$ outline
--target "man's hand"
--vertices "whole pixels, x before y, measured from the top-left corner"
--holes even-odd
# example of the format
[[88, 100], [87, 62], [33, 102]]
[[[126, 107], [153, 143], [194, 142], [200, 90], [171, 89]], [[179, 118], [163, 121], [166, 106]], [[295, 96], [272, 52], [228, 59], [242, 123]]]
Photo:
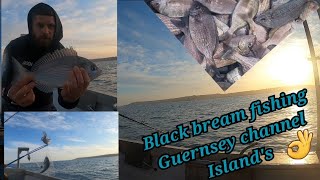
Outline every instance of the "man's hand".
[[90, 79], [85, 69], [75, 66], [71, 72], [69, 78], [69, 79], [64, 85], [61, 92], [62, 99], [67, 102], [72, 103], [76, 101], [78, 99], [84, 94], [90, 82]]
[[[301, 159], [305, 158], [308, 154], [310, 150], [311, 146], [312, 136], [313, 138], [313, 133], [309, 133], [308, 130], [304, 130], [302, 134], [302, 132], [300, 129], [297, 134], [297, 135], [299, 139], [300, 140], [294, 141], [290, 144], [289, 143], [288, 150], [288, 156], [289, 156], [294, 159]], [[297, 151], [293, 151], [293, 149], [291, 148], [296, 147], [294, 146], [298, 147], [298, 149]]]
[[26, 75], [23, 79], [19, 81], [10, 88], [7, 96], [16, 104], [22, 107], [26, 107], [32, 105], [35, 100], [35, 95], [33, 91], [33, 87], [34, 88], [36, 84], [35, 83], [32, 75]]

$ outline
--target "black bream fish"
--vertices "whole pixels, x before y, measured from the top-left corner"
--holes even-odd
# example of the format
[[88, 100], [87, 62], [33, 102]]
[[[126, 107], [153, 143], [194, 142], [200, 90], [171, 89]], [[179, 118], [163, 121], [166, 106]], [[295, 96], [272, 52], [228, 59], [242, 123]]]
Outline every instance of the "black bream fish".
[[219, 14], [232, 14], [233, 11], [237, 3], [235, 0], [196, 0], [205, 6], [212, 12]]
[[41, 138], [42, 142], [43, 142], [47, 145], [49, 145], [51, 140], [51, 139], [47, 137], [47, 135], [45, 131], [43, 131], [43, 137]]
[[272, 28], [278, 28], [288, 23], [297, 19], [299, 19], [300, 16], [303, 12], [306, 6], [310, 3], [314, 3], [314, 1], [310, 0], [292, 0], [288, 2], [278, 6], [278, 7], [268, 10], [256, 17], [255, 22], [265, 27]]
[[249, 24], [251, 30], [254, 31], [255, 26], [256, 26], [253, 20], [254, 16], [257, 14], [259, 6], [259, 1], [255, 0], [239, 0], [236, 6], [232, 15], [231, 26], [229, 30], [224, 35], [220, 37], [220, 40], [224, 40], [228, 39], [239, 29]]
[[[197, 49], [205, 56], [203, 61], [208, 63], [206, 64], [210, 64], [210, 69], [211, 75], [216, 81], [220, 78], [220, 74], [216, 67], [213, 59], [213, 55], [214, 55], [219, 42], [218, 37], [218, 32], [214, 17], [207, 8], [200, 3], [196, 1], [194, 1], [190, 10], [189, 21], [189, 29], [190, 35]], [[210, 71], [206, 67], [207, 72]]]
[[218, 19], [219, 18], [214, 17], [218, 32], [218, 36], [220, 37], [221, 36], [229, 30], [229, 26]]
[[257, 14], [258, 15], [259, 15], [264, 12], [270, 9], [271, 5], [271, 0], [259, 0], [259, 8]]
[[50, 166], [50, 162], [48, 157], [46, 156], [44, 160], [42, 168], [43, 168], [41, 172], [39, 173], [42, 173], [46, 171]]
[[171, 21], [171, 20], [175, 20], [177, 18], [171, 18], [167, 16], [157, 13], [156, 14], [158, 17], [165, 25], [169, 30], [169, 31], [175, 35], [179, 35], [182, 31], [174, 25]]
[[194, 1], [190, 10], [189, 23], [189, 29], [191, 37], [197, 48], [207, 59], [212, 59], [214, 53], [218, 44], [218, 33], [217, 28], [214, 17], [207, 8], [200, 3], [196, 1]]
[[290, 1], [291, 0], [272, 0], [271, 4], [271, 8], [275, 8]]
[[278, 45], [282, 40], [290, 35], [292, 31], [293, 27], [292, 28], [292, 23], [289, 23], [279, 28], [273, 29], [271, 30], [269, 34], [269, 38], [266, 42], [262, 43], [262, 48], [265, 49], [269, 47], [267, 46], [274, 45]]
[[70, 73], [75, 65], [80, 68], [84, 68], [88, 74], [91, 80], [97, 78], [102, 72], [93, 62], [85, 58], [77, 56], [76, 50], [66, 48], [64, 49], [58, 50], [52, 53], [47, 54], [39, 59], [39, 60], [35, 62], [30, 71], [22, 67], [20, 63], [15, 59], [13, 57], [13, 61], [14, 71], [15, 71], [13, 80], [16, 81], [20, 79], [27, 73], [31, 73], [34, 77], [37, 88], [41, 91], [48, 93], [52, 92], [54, 88], [62, 87], [69, 77]]
[[150, 2], [150, 3], [153, 8], [160, 13], [169, 17], [182, 17], [187, 16], [193, 0], [154, 0]]
[[245, 56], [249, 54], [251, 50], [252, 47], [256, 41], [256, 36], [254, 35], [240, 35], [242, 36], [237, 36], [233, 38], [231, 38], [229, 42], [226, 43], [231, 49], [240, 53], [240, 54]]
[[249, 57], [243, 56], [236, 51], [233, 51], [228, 58], [229, 58], [238, 62], [241, 64], [243, 68], [243, 72], [245, 73], [251, 69], [260, 59], [252, 57]]
[[184, 45], [184, 46], [192, 56], [195, 60], [196, 59], [199, 64], [201, 64], [203, 61], [203, 57], [204, 57], [202, 53], [198, 50], [193, 41], [190, 34], [189, 27], [188, 23], [189, 23], [188, 17], [184, 17], [179, 20], [171, 20], [172, 23], [184, 33], [184, 39], [182, 44]]

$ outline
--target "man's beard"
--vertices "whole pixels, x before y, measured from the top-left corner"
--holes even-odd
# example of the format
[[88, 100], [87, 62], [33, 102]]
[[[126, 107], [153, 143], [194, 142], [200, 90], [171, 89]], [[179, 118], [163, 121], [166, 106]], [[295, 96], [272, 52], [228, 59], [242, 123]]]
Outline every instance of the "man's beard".
[[43, 36], [37, 38], [34, 36], [33, 35], [33, 39], [36, 45], [40, 48], [45, 49], [50, 47], [52, 43], [52, 39], [47, 37]]

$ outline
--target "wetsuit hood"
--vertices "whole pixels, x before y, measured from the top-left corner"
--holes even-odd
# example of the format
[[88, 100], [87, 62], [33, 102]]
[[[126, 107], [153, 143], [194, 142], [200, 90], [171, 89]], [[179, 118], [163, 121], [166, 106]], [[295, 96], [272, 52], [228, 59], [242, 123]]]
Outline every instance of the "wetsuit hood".
[[55, 27], [55, 31], [54, 33], [52, 45], [54, 46], [58, 44], [59, 42], [63, 37], [63, 29], [62, 24], [59, 17], [54, 9], [50, 6], [44, 3], [40, 3], [31, 8], [28, 14], [27, 21], [28, 21], [28, 25], [29, 37], [32, 37], [32, 17], [35, 15], [47, 15], [54, 16], [56, 26]]

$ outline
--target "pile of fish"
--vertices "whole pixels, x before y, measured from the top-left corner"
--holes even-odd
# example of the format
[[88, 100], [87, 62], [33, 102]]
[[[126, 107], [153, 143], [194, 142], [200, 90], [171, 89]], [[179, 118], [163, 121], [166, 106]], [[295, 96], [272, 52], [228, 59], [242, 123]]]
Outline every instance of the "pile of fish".
[[250, 69], [274, 47], [292, 32], [293, 27], [293, 23], [302, 23], [311, 12], [319, 8], [318, 2], [314, 0], [144, 0], [148, 4], [161, 20], [185, 47], [188, 51], [202, 66], [219, 85], [223, 90], [227, 89], [245, 73]]

